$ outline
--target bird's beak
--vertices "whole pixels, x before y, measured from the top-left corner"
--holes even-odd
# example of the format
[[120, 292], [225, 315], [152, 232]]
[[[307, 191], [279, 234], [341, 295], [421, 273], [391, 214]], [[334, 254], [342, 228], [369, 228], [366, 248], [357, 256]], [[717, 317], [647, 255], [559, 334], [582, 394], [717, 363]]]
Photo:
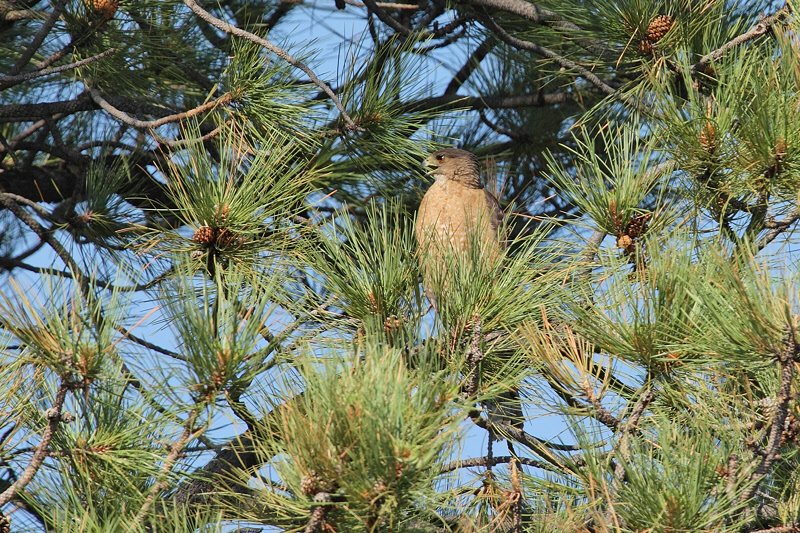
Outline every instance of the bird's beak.
[[422, 165], [425, 169], [426, 173], [431, 174], [435, 171], [438, 166], [437, 162], [433, 158], [431, 155], [422, 162]]

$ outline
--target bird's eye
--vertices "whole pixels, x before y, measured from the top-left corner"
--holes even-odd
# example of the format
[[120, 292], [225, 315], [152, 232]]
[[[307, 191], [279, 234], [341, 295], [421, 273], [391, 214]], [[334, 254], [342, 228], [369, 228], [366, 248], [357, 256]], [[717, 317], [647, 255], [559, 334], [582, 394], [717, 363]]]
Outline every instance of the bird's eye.
[[443, 161], [445, 159], [445, 155], [441, 154], [437, 154], [436, 157], [437, 161]]

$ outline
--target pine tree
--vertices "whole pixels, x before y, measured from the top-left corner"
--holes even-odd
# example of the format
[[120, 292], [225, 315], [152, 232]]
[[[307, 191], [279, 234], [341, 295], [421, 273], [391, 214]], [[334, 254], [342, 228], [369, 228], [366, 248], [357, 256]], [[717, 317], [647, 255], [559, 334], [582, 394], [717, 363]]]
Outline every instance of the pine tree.
[[[800, 217], [800, 52], [796, 6], [763, 0], [543, 0], [467, 0], [445, 3], [228, 1], [0, 0], [0, 284], [0, 503], [0, 531], [605, 532], [800, 532], [798, 275], [795, 228]], [[428, 180], [419, 164], [431, 151], [454, 144], [478, 154], [486, 180], [506, 209], [504, 255], [489, 265], [479, 253], [443, 254], [446, 275], [420, 275], [427, 253], [414, 239], [414, 213]]]

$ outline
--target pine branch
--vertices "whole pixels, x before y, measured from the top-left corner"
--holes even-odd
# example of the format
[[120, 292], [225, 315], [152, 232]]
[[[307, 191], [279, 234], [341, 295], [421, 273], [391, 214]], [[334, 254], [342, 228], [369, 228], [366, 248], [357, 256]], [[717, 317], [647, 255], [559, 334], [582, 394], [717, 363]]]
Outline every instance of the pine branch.
[[617, 96], [621, 100], [627, 103], [631, 103], [631, 98], [627, 95], [620, 93], [603, 81], [593, 73], [576, 63], [557, 54], [551, 50], [532, 42], [519, 39], [510, 35], [484, 10], [480, 10], [478, 17], [482, 22], [497, 35], [500, 40], [511, 46], [516, 48], [533, 52], [538, 55], [552, 60], [558, 65], [564, 68], [575, 72], [580, 76], [593, 85], [603, 93], [612, 96]]
[[126, 124], [137, 129], [146, 130], [156, 128], [162, 125], [194, 117], [204, 112], [212, 110], [218, 106], [226, 105], [232, 101], [232, 95], [228, 93], [216, 99], [181, 113], [170, 115], [156, 120], [148, 121], [141, 121], [130, 116], [115, 107], [102, 97], [97, 89], [93, 88], [89, 90], [90, 96], [95, 103], [111, 115]]
[[206, 430], [205, 426], [198, 429], [194, 430], [194, 424], [199, 416], [199, 411], [195, 409], [188, 416], [182, 433], [178, 440], [172, 445], [170, 453], [165, 457], [159, 475], [159, 479], [152, 486], [147, 497], [133, 520], [133, 524], [140, 524], [146, 517], [155, 499], [168, 485], [169, 481], [167, 477], [172, 470], [183, 449], [188, 442], [201, 435]]
[[185, 4], [203, 20], [226, 33], [232, 34], [258, 44], [276, 55], [291, 65], [305, 73], [311, 81], [327, 94], [337, 109], [351, 131], [364, 131], [349, 116], [338, 98], [328, 85], [319, 79], [311, 69], [284, 50], [264, 39], [259, 37], [252, 33], [241, 29], [225, 22], [215, 17], [205, 10], [195, 0], [183, 0]]
[[[160, 51], [171, 59], [189, 78], [209, 93], [217, 90], [217, 86], [209, 79], [204, 75], [190, 66], [168, 47], [164, 46]], [[158, 30], [145, 19], [140, 13], [135, 10], [129, 10], [128, 12], [132, 18], [143, 31], [152, 39], [154, 35]], [[280, 6], [286, 5], [281, 2]]]
[[756, 25], [748, 31], [727, 42], [719, 48], [703, 56], [696, 64], [691, 67], [692, 78], [698, 73], [705, 71], [712, 62], [718, 62], [728, 52], [732, 49], [756, 38], [766, 34], [778, 23], [785, 22], [791, 13], [791, 8], [788, 1], [785, 6], [769, 17], [762, 17]]
[[469, 370], [468, 371], [467, 385], [465, 393], [467, 397], [473, 397], [477, 392], [479, 386], [480, 376], [479, 366], [483, 358], [483, 354], [481, 350], [480, 343], [482, 338], [481, 327], [481, 319], [480, 315], [476, 314], [472, 317], [472, 324], [473, 330], [470, 344], [465, 354], [465, 356]]
[[82, 60], [58, 67], [40, 70], [14, 76], [8, 75], [0, 75], [0, 87], [7, 88], [19, 83], [40, 77], [73, 69], [89, 64], [116, 52], [115, 48], [109, 48], [108, 50], [96, 55]]
[[[49, 16], [37, 33], [32, 41], [14, 65], [8, 71], [7, 76], [17, 76], [39, 49], [47, 36], [60, 18], [66, 6], [66, 0], [58, 0], [54, 3], [53, 10]], [[4, 84], [0, 84], [0, 89], [6, 88]]]
[[[487, 457], [477, 457], [449, 462], [442, 465], [440, 472], [445, 473], [457, 470], [462, 468], [485, 467], [489, 467], [507, 463], [515, 458], [512, 456], [492, 456], [491, 458]], [[560, 472], [545, 462], [523, 457], [518, 458], [521, 464], [553, 472]]]
[[755, 443], [751, 444], [757, 455], [762, 456], [759, 465], [749, 478], [754, 483], [740, 496], [739, 501], [746, 501], [753, 497], [761, 481], [769, 474], [776, 463], [780, 460], [779, 449], [783, 442], [783, 434], [789, 414], [789, 405], [793, 399], [792, 390], [792, 382], [800, 349], [795, 337], [796, 333], [792, 325], [787, 325], [783, 340], [783, 345], [776, 356], [781, 369], [780, 385], [776, 397], [777, 404], [771, 422], [766, 448], [762, 449]]
[[[585, 33], [581, 27], [564, 19], [561, 15], [524, 0], [460, 0], [465, 4], [489, 10], [499, 10], [515, 14], [538, 24], [544, 25], [577, 35]], [[606, 44], [598, 40], [577, 38], [576, 42], [591, 52], [596, 53], [606, 58], [616, 59], [618, 54]]]
[[48, 420], [48, 424], [44, 432], [35, 452], [28, 465], [20, 476], [13, 484], [0, 494], [0, 507], [2, 507], [16, 496], [17, 492], [22, 490], [33, 478], [39, 470], [44, 460], [49, 455], [49, 446], [62, 420], [62, 410], [66, 395], [70, 387], [66, 380], [62, 378], [52, 407], [46, 410], [45, 415]]

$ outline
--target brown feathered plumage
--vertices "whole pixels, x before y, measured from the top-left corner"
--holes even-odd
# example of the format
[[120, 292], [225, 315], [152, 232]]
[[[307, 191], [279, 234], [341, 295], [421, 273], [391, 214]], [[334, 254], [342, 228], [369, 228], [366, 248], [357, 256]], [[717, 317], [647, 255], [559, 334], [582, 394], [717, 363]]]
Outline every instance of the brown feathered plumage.
[[[421, 250], [423, 278], [431, 300], [445, 298], [448, 290], [455, 290], [447, 282], [450, 275], [450, 266], [457, 257], [476, 257], [481, 263], [479, 267], [493, 269], [503, 252], [503, 244], [500, 233], [503, 213], [498, 201], [483, 185], [480, 176], [478, 160], [472, 153], [459, 149], [450, 148], [433, 153], [425, 163], [435, 169], [432, 173], [436, 180], [422, 199], [418, 213], [415, 231]], [[498, 397], [496, 401], [486, 401], [492, 440], [500, 439], [494, 426], [506, 423], [521, 429], [523, 422], [523, 415], [518, 390], [512, 389]], [[435, 289], [446, 294], [433, 294], [430, 285], [432, 280], [437, 280]], [[473, 244], [480, 247], [477, 257], [471, 248]]]
[[434, 153], [426, 161], [426, 165], [434, 168], [432, 175], [437, 179], [423, 197], [418, 213], [416, 227], [416, 236], [421, 245], [428, 248], [448, 245], [455, 251], [467, 251], [472, 239], [476, 239], [484, 245], [489, 252], [499, 252], [501, 248], [498, 232], [503, 218], [503, 212], [497, 200], [483, 185], [480, 178], [478, 159], [471, 153], [462, 149], [448, 148]]
[[424, 253], [423, 272], [428, 279], [431, 267], [445, 268], [446, 254], [468, 254], [473, 243], [480, 246], [480, 256], [488, 263], [493, 262], [503, 252], [499, 232], [503, 217], [503, 212], [496, 198], [483, 186], [480, 176], [478, 160], [472, 153], [461, 149], [449, 148], [433, 153], [426, 161], [426, 165], [434, 168], [432, 175], [437, 179], [423, 197], [417, 217], [415, 232], [417, 239]]

